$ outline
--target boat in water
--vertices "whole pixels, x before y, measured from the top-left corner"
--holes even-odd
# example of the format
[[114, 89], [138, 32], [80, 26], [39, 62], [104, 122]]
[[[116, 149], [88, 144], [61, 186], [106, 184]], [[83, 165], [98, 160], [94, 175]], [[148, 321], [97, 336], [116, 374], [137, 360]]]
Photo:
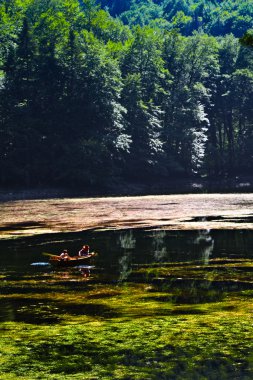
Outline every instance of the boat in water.
[[96, 255], [95, 252], [92, 252], [85, 256], [78, 256], [68, 257], [68, 259], [63, 259], [59, 256], [54, 255], [50, 256], [49, 261], [49, 263], [56, 267], [72, 267], [82, 265], [86, 265], [90, 262], [91, 258], [92, 258]]

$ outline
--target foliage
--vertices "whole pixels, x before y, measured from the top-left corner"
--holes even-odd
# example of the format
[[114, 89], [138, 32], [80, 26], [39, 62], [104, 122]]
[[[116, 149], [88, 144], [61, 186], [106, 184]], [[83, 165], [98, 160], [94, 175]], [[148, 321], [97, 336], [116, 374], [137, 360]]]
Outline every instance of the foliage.
[[189, 35], [195, 30], [199, 29], [217, 36], [232, 33], [238, 37], [243, 35], [247, 29], [252, 28], [253, 8], [252, 0], [246, 0], [239, 2], [236, 0], [230, 0], [226, 1], [216, 0], [209, 1], [203, 0], [126, 0], [121, 1], [120, 7], [117, 7], [115, 0], [103, 0], [102, 5], [110, 10], [113, 15], [120, 15], [123, 21], [131, 25], [136, 24], [145, 25], [150, 23], [151, 19], [160, 18], [165, 20], [166, 29], [177, 28], [183, 33]]
[[252, 133], [253, 97], [252, 81], [253, 65], [252, 34], [251, 30], [253, 10], [251, 2], [190, 0], [178, 1], [165, 0], [161, 1], [142, 0], [126, 1], [102, 1], [101, 8], [95, 0], [50, 0], [46, 1], [38, 0], [0, 0], [0, 9], [0, 184], [25, 186], [48, 185], [77, 186], [82, 184], [105, 187], [109, 178], [133, 180], [140, 179], [149, 181], [150, 175], [167, 180], [176, 176], [234, 176], [251, 173], [253, 165], [252, 150], [253, 137]]

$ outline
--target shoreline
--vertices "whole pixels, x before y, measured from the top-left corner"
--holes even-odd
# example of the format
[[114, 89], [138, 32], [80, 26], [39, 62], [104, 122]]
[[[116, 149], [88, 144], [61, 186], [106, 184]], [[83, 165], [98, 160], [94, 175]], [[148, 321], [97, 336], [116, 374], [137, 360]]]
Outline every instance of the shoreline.
[[84, 190], [79, 187], [78, 189], [61, 187], [35, 188], [0, 188], [0, 202], [4, 202], [26, 200], [30, 200], [51, 199], [55, 198], [59, 199], [68, 198], [86, 198], [109, 197], [113, 197], [159, 195], [196, 194], [211, 193], [249, 193], [253, 192], [253, 178], [240, 178], [236, 179], [218, 181], [192, 180], [179, 180], [168, 182], [162, 182], [150, 185], [146, 183], [121, 183], [110, 185], [106, 188], [89, 188]]

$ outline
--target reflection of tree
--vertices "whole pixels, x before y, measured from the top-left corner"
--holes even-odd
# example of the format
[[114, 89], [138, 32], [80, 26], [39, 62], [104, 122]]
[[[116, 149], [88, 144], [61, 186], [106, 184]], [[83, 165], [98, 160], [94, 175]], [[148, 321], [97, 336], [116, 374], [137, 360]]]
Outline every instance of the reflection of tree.
[[155, 261], [162, 261], [167, 255], [167, 251], [164, 240], [166, 236], [166, 232], [161, 230], [162, 231], [155, 232], [153, 236], [153, 240], [152, 243]]
[[194, 241], [194, 243], [200, 246], [200, 249], [201, 257], [206, 265], [207, 264], [209, 263], [209, 259], [213, 251], [214, 243], [214, 239], [211, 237], [209, 228], [208, 230], [203, 230], [198, 232], [198, 235]]
[[124, 231], [120, 233], [119, 237], [119, 241], [121, 248], [128, 249], [134, 249], [136, 244], [136, 240], [134, 236], [133, 235], [133, 231], [131, 230], [129, 231]]
[[133, 231], [132, 230], [128, 231], [123, 231], [119, 236], [119, 241], [120, 247], [124, 249], [123, 255], [119, 260], [119, 266], [120, 274], [119, 281], [122, 281], [126, 279], [130, 274], [132, 270], [131, 265], [131, 258], [132, 252], [128, 250], [130, 250], [134, 249], [136, 245], [136, 240], [134, 236], [133, 235]]
[[131, 252], [125, 252], [123, 256], [119, 259], [119, 268], [120, 272], [119, 281], [122, 281], [127, 279], [130, 274], [132, 270], [131, 265]]

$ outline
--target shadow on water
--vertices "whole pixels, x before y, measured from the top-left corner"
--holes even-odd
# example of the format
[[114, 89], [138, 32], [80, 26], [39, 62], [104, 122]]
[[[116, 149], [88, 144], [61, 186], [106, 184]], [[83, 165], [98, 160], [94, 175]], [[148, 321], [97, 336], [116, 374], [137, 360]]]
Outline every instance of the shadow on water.
[[4, 225], [5, 226], [0, 227], [0, 231], [16, 231], [17, 229], [20, 230], [24, 230], [32, 228], [41, 228], [46, 226], [46, 224], [42, 222], [32, 221], [27, 222], [13, 223], [12, 223]]
[[118, 315], [114, 310], [107, 306], [102, 304], [95, 304], [89, 303], [81, 304], [70, 302], [56, 301], [40, 298], [41, 299], [33, 298], [27, 298], [29, 299], [11, 297], [0, 301], [0, 321], [3, 322], [10, 321], [23, 322], [31, 324], [54, 324], [60, 321], [67, 314], [70, 318], [74, 316], [90, 316], [96, 318], [112, 318]]
[[178, 288], [171, 294], [162, 295], [147, 298], [148, 299], [161, 302], [161, 303], [166, 302], [171, 302], [174, 304], [194, 304], [219, 302], [223, 300], [225, 296], [225, 293], [221, 291], [209, 290], [202, 290], [197, 288], [187, 289], [183, 289]]
[[226, 221], [227, 222], [246, 223], [252, 223], [253, 221], [253, 214], [242, 217], [238, 216], [239, 217], [230, 218], [232, 217], [218, 216], [209, 216], [202, 218], [204, 217], [195, 217], [191, 218], [191, 221], [196, 222], [205, 221], [209, 221], [214, 222], [212, 221], [218, 222], [222, 222]]

